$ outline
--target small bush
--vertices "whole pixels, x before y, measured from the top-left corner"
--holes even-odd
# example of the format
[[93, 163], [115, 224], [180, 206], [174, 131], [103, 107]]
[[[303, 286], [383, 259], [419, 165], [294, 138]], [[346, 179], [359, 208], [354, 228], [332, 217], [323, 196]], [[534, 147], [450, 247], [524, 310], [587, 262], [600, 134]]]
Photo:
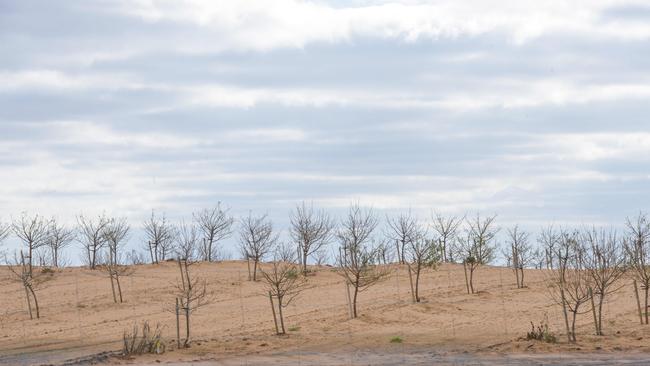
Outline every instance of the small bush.
[[296, 331], [300, 330], [300, 327], [298, 326], [291, 326], [293, 327], [289, 327], [288, 330], [291, 331]]
[[403, 339], [401, 337], [397, 336], [395, 337], [394, 337], [390, 339], [390, 343], [402, 343], [403, 341]]
[[122, 354], [125, 356], [130, 355], [138, 355], [147, 353], [160, 354], [165, 353], [165, 345], [162, 336], [161, 326], [157, 325], [155, 330], [152, 333], [149, 324], [146, 320], [142, 325], [142, 334], [139, 336], [139, 328], [137, 324], [134, 325], [132, 332], [124, 331], [123, 338], [123, 350]]
[[548, 343], [556, 343], [557, 339], [555, 335], [549, 331], [549, 328], [547, 322], [543, 321], [538, 325], [536, 327], [532, 321], [531, 324], [531, 331], [527, 333], [526, 340], [537, 340], [542, 341]]

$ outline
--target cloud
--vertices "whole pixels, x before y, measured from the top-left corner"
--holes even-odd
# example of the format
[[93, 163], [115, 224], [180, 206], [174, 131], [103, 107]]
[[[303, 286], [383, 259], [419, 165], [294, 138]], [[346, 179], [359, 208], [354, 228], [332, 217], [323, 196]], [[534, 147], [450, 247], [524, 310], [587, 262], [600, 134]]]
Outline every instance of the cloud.
[[236, 217], [250, 211], [267, 212], [280, 228], [286, 228], [288, 211], [297, 202], [307, 199], [340, 215], [352, 200], [375, 206], [381, 216], [410, 208], [425, 219], [432, 209], [460, 214], [470, 211], [498, 212], [500, 224], [525, 223], [531, 230], [546, 222], [622, 222], [622, 218], [650, 205], [647, 189], [650, 137], [648, 130], [649, 100], [647, 42], [650, 32], [641, 3], [610, 1], [549, 2], [491, 1], [404, 1], [306, 2], [288, 1], [189, 1], [181, 5], [165, 1], [113, 2], [70, 1], [59, 4], [21, 2], [1, 3], [0, 22], [0, 205], [4, 219], [25, 210], [71, 219], [80, 212], [129, 216], [136, 226], [152, 209], [166, 211], [173, 220], [190, 216], [192, 211], [222, 201], [233, 207]]

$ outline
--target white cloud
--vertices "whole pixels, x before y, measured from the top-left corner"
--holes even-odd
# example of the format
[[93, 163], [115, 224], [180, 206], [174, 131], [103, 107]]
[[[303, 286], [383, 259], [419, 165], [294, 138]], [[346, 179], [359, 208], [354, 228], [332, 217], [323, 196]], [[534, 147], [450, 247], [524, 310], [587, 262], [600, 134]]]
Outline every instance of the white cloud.
[[211, 31], [219, 36], [213, 47], [220, 48], [265, 50], [281, 47], [302, 47], [311, 42], [348, 42], [357, 37], [399, 38], [408, 42], [420, 39], [452, 38], [482, 34], [490, 32], [505, 33], [513, 42], [520, 43], [547, 34], [578, 33], [588, 36], [601, 36], [625, 39], [647, 39], [650, 35], [650, 24], [636, 23], [603, 23], [600, 14], [607, 8], [622, 3], [614, 0], [588, 0], [568, 2], [559, 0], [538, 2], [505, 0], [491, 1], [459, 1], [411, 2], [407, 3], [387, 2], [346, 7], [333, 7], [324, 2], [314, 2], [290, 0], [258, 1], [228, 1], [196, 0], [180, 3], [165, 1], [144, 0], [124, 2], [118, 9], [123, 13], [141, 18], [149, 22], [170, 21], [195, 25]]

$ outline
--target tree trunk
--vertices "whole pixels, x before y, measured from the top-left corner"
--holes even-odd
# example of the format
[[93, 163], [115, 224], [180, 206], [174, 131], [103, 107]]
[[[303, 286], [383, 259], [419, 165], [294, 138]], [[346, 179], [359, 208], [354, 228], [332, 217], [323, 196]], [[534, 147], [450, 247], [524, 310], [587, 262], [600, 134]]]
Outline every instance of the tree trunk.
[[112, 269], [109, 269], [109, 274], [111, 285], [112, 294], [114, 302], [115, 303], [117, 303], [117, 300], [115, 288], [113, 274]]
[[282, 334], [284, 334], [286, 333], [283, 319], [282, 304], [282, 298], [280, 297], [278, 297], [278, 306], [280, 322], [281, 326], [281, 330]]
[[354, 290], [353, 301], [353, 318], [356, 318], [357, 316], [357, 305], [358, 289], [358, 285], [355, 284]]
[[254, 260], [253, 273], [253, 281], [257, 281], [256, 276], [258, 263], [258, 259], [256, 259]]
[[32, 287], [30, 285], [29, 289], [31, 293], [34, 300], [35, 307], [36, 313], [36, 318], [39, 319], [40, 317], [40, 311], [38, 301], [35, 293]]
[[179, 299], [177, 296], [176, 301], [175, 311], [176, 319], [176, 330], [177, 344], [177, 348], [180, 349], [181, 348], [180, 337], [180, 314]]
[[401, 263], [401, 256], [399, 242], [397, 239], [395, 242], [396, 246], [397, 256], [397, 261]]
[[470, 269], [469, 285], [470, 287], [471, 293], [474, 294], [473, 279], [473, 275], [475, 268], [476, 267], [471, 266]]
[[123, 303], [123, 299], [120, 282], [119, 279], [119, 274], [117, 273], [115, 273], [115, 278], [117, 285], [119, 297], [120, 303]]
[[189, 299], [186, 299], [187, 303], [185, 308], [186, 328], [186, 338], [184, 344], [185, 347], [188, 347], [190, 342], [190, 306]]
[[307, 265], [308, 255], [307, 251], [303, 251], [303, 258], [302, 262], [303, 266], [303, 274], [307, 275]]
[[33, 247], [33, 243], [30, 243], [29, 246], [29, 251], [28, 272], [30, 277], [32, 277], [33, 272], [32, 269], [32, 263]]
[[28, 288], [24, 283], [24, 288], [26, 296], [27, 305], [30, 318], [31, 319], [33, 319], [33, 315], [32, 310], [30, 296]]
[[467, 270], [467, 265], [465, 261], [463, 261], [463, 266], [465, 278], [465, 281], [466, 285], [467, 293], [470, 294], [470, 290], [468, 277]]
[[593, 296], [593, 292], [591, 288], [589, 288], [588, 291], [589, 293], [592, 310], [593, 319], [596, 332], [596, 335], [601, 335], [600, 333], [598, 319], [597, 317], [595, 304]]
[[419, 293], [419, 282], [421, 271], [421, 269], [419, 265], [418, 265], [416, 273], [415, 290], [415, 294], [416, 302], [420, 302]]
[[574, 344], [577, 340], [575, 330], [576, 320], [578, 312], [577, 306], [576, 308], [572, 313], [572, 320], [571, 331], [572, 341]]
[[645, 307], [643, 308], [643, 312], [645, 316], [645, 323], [648, 324], [648, 285], [650, 285], [650, 284], [646, 283], [645, 286], [644, 293], [645, 291]]
[[563, 314], [565, 322], [567, 336], [568, 338], [568, 342], [571, 343], [572, 339], [571, 332], [569, 324], [567, 306], [565, 294], [562, 285], [560, 285], [560, 289], [562, 305]]
[[520, 286], [519, 271], [517, 267], [515, 267], [514, 272], [515, 272], [516, 280], [516, 284], [517, 288], [521, 288]]
[[150, 255], [151, 256], [151, 260], [152, 264], [155, 264], [154, 256], [153, 251], [153, 246], [152, 242], [148, 242]]
[[521, 274], [520, 279], [521, 284], [521, 288], [524, 288], [525, 287], [524, 282], [524, 269], [522, 266], [520, 269]]

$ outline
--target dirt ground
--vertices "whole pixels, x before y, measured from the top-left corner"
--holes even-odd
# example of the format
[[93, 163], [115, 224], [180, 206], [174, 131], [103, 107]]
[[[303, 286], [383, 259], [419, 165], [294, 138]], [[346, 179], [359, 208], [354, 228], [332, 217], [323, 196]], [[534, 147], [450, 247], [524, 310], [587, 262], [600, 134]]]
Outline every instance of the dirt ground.
[[[135, 323], [145, 321], [161, 325], [168, 346], [166, 354], [144, 356], [133, 359], [110, 358], [104, 362], [120, 364], [138, 364], [210, 360], [230, 364], [228, 360], [262, 360], [275, 354], [290, 360], [301, 357], [305, 362], [319, 355], [332, 355], [332, 364], [356, 364], [349, 361], [366, 351], [369, 357], [377, 357], [379, 350], [395, 357], [424, 357], [425, 362], [432, 361], [426, 357], [473, 357], [461, 355], [481, 355], [487, 357], [571, 353], [602, 357], [643, 357], [650, 352], [650, 326], [639, 325], [635, 299], [630, 284], [609, 298], [605, 306], [605, 336], [594, 337], [591, 312], [581, 315], [578, 321], [578, 344], [567, 344], [564, 338], [560, 308], [551, 301], [544, 282], [545, 271], [531, 270], [526, 271], [527, 288], [517, 290], [512, 272], [508, 268], [484, 267], [478, 269], [475, 286], [480, 292], [469, 296], [465, 290], [463, 270], [461, 265], [442, 265], [438, 270], [426, 272], [421, 281], [422, 303], [412, 304], [406, 268], [395, 266], [390, 278], [359, 295], [359, 319], [348, 320], [344, 281], [329, 267], [315, 268], [307, 289], [284, 311], [288, 332], [286, 336], [275, 336], [270, 306], [262, 282], [248, 282], [246, 262], [230, 261], [218, 263], [201, 263], [192, 267], [193, 273], [207, 280], [214, 301], [192, 315], [193, 343], [189, 349], [175, 350], [175, 317], [168, 309], [174, 300], [173, 289], [178, 269], [174, 263], [137, 266], [134, 275], [123, 279], [125, 304], [115, 304], [112, 299], [109, 280], [103, 272], [79, 268], [68, 268], [57, 271], [43, 289], [38, 292], [42, 319], [30, 320], [25, 308], [24, 293], [18, 283], [9, 280], [9, 270], [1, 267], [0, 318], [0, 364], [57, 364], [69, 359], [120, 349], [122, 334]], [[533, 322], [538, 323], [547, 318], [552, 332], [558, 336], [559, 343], [551, 344], [522, 340]], [[390, 343], [394, 337], [399, 337], [403, 343]], [[313, 364], [330, 364], [321, 358]]]

